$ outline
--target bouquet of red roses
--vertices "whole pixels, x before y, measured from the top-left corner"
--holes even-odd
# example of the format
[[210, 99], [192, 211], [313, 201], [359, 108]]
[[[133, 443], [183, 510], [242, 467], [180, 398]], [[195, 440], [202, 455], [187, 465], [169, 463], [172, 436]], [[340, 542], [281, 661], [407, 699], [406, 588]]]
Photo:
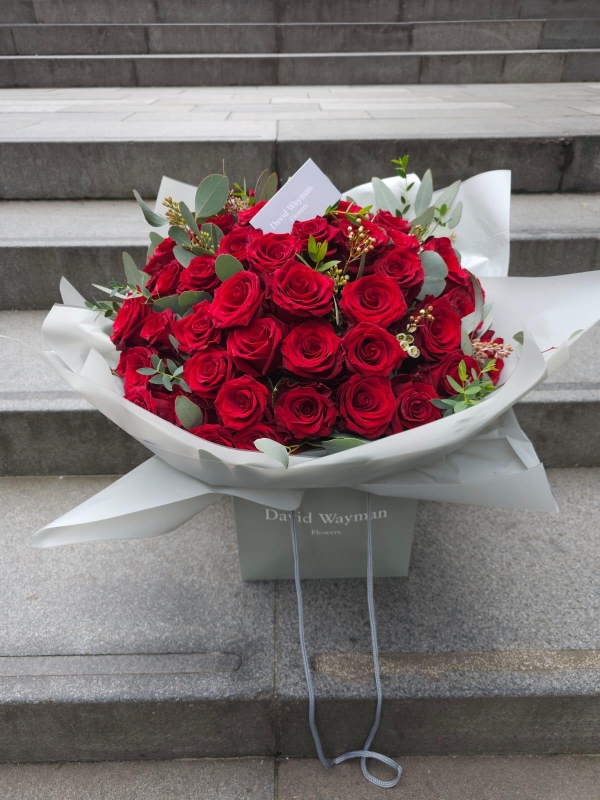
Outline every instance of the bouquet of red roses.
[[252, 221], [276, 191], [277, 177], [263, 172], [254, 190], [230, 182], [225, 175], [210, 175], [198, 186], [194, 212], [183, 203], [167, 197], [164, 218], [151, 210], [138, 198], [147, 219], [154, 226], [170, 225], [166, 239], [153, 234], [153, 247], [141, 272], [124, 253], [126, 281], [103, 287], [111, 298], [87, 304], [113, 319], [112, 340], [121, 356], [115, 372], [124, 380], [124, 398], [202, 438], [221, 445], [246, 450], [270, 446], [262, 440], [276, 441], [292, 454], [316, 447], [332, 452], [390, 434], [405, 431], [475, 405], [493, 392], [510, 348], [490, 330], [491, 314], [484, 307], [480, 282], [462, 266], [451, 239], [461, 213], [460, 203], [452, 207], [461, 182], [456, 182], [432, 205], [432, 179], [427, 172], [411, 204], [406, 156], [396, 162], [399, 176], [405, 180], [405, 191], [397, 199], [381, 181], [379, 211], [342, 199], [314, 218], [294, 221], [290, 233], [262, 232]]

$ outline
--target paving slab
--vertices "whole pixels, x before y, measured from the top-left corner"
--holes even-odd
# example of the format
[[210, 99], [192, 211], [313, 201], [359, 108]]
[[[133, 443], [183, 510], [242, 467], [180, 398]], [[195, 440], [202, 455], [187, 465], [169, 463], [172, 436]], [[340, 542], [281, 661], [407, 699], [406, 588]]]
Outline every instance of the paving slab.
[[[534, 800], [597, 800], [600, 777], [600, 759], [593, 757], [562, 756], [540, 757], [492, 757], [421, 758], [417, 757], [402, 757], [403, 775], [396, 792], [404, 800], [511, 800], [518, 798]], [[363, 780], [357, 763], [347, 763], [326, 772], [317, 760], [288, 759], [280, 761], [278, 769], [279, 800], [299, 800], [304, 797], [313, 800], [370, 800], [381, 797], [381, 790]], [[371, 769], [374, 774], [386, 780], [390, 777], [376, 763]]]
[[0, 765], [0, 782], [5, 800], [124, 800], [196, 800], [201, 796], [203, 800], [246, 800], [251, 797], [257, 800], [273, 800], [273, 761], [269, 759], [190, 760], [92, 764]]

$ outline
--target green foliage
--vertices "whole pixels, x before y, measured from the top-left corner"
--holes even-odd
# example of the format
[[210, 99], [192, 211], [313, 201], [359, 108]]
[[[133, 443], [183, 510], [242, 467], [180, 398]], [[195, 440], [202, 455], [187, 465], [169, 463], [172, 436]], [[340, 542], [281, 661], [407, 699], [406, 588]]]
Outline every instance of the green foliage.
[[140, 289], [144, 288], [150, 276], [146, 273], [139, 271], [132, 257], [127, 253], [123, 251], [122, 256], [124, 266], [125, 276], [128, 284], [136, 287]]
[[138, 192], [134, 190], [134, 196], [141, 208], [147, 223], [154, 227], [161, 227], [168, 224], [168, 220], [155, 212], [142, 200]]
[[218, 278], [223, 282], [230, 278], [238, 272], [243, 270], [244, 268], [240, 261], [233, 256], [228, 254], [222, 254], [217, 257], [215, 265], [215, 270]]
[[148, 247], [146, 257], [148, 261], [151, 258], [159, 244], [161, 244], [164, 240], [164, 238], [154, 231], [149, 232], [150, 243]]
[[322, 446], [326, 450], [328, 454], [333, 454], [364, 445], [367, 440], [351, 437], [336, 437], [329, 440], [325, 440], [321, 442]]
[[195, 216], [201, 219], [206, 219], [216, 215], [222, 210], [226, 203], [229, 193], [229, 179], [224, 175], [214, 174], [206, 177], [200, 184], [196, 192], [195, 199]]
[[428, 169], [424, 174], [416, 196], [414, 205], [417, 216], [422, 214], [430, 206], [433, 193], [433, 181], [431, 171]]
[[179, 395], [175, 400], [175, 412], [183, 427], [187, 430], [197, 427], [202, 424], [204, 416], [201, 408], [194, 403], [188, 398], [183, 395]]
[[379, 210], [387, 211], [392, 214], [397, 215], [401, 215], [401, 203], [395, 196], [389, 187], [380, 179], [374, 176], [372, 179], [376, 203]]
[[496, 369], [496, 359], [491, 359], [479, 371], [472, 369], [469, 376], [465, 360], [460, 361], [458, 367], [459, 382], [449, 375], [445, 376], [448, 382], [456, 392], [456, 395], [446, 399], [433, 399], [429, 401], [435, 406], [443, 410], [445, 417], [465, 410], [485, 400], [496, 388], [488, 374]]
[[173, 390], [174, 385], [178, 385], [183, 391], [190, 393], [191, 389], [182, 376], [184, 367], [169, 359], [164, 359], [153, 353], [151, 360], [152, 367], [142, 367], [137, 370], [138, 374], [149, 376], [149, 383], [157, 385], [161, 385], [170, 392]]
[[287, 449], [282, 445], [268, 438], [259, 438], [253, 443], [258, 450], [280, 462], [286, 469], [289, 467], [289, 455]]
[[437, 252], [425, 250], [420, 253], [419, 257], [425, 273], [425, 279], [421, 290], [418, 296], [419, 301], [428, 295], [438, 296], [443, 292], [448, 271], [445, 262]]

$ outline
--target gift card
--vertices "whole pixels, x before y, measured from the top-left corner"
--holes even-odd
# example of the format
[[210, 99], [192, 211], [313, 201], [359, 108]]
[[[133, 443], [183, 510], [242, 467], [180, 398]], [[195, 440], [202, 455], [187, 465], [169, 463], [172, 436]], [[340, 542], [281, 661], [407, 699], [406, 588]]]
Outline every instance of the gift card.
[[310, 158], [266, 204], [252, 219], [250, 225], [267, 233], [289, 233], [295, 221], [304, 221], [323, 214], [327, 208], [337, 202], [340, 198], [341, 194], [327, 177]]

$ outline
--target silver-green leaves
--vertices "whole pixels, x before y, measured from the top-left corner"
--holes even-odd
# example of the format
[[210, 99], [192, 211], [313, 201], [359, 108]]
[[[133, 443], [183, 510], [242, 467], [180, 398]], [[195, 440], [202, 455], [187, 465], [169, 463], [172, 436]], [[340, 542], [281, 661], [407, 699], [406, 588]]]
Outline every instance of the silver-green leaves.
[[229, 192], [229, 180], [226, 176], [218, 174], [212, 174], [205, 178], [200, 184], [196, 192], [195, 199], [195, 213], [197, 218], [206, 219], [211, 217], [219, 213], [226, 204]]
[[132, 257], [127, 253], [123, 251], [122, 256], [126, 280], [128, 284], [138, 287], [143, 290], [150, 276], [147, 274], [139, 270], [135, 264]]
[[386, 211], [395, 215], [399, 213], [401, 204], [400, 202], [386, 184], [380, 179], [374, 176], [371, 181], [374, 191], [376, 204], [379, 210]]
[[335, 438], [322, 441], [322, 445], [329, 455], [364, 445], [366, 443], [365, 440], [350, 437], [344, 438]]
[[431, 171], [428, 169], [423, 176], [421, 184], [417, 192], [414, 205], [415, 214], [419, 216], [430, 206], [433, 193], [433, 181]]
[[218, 278], [223, 282], [244, 269], [243, 265], [235, 257], [228, 254], [222, 254], [217, 257], [215, 265], [215, 270]]
[[423, 251], [419, 255], [425, 274], [425, 278], [422, 289], [417, 298], [421, 300], [428, 295], [438, 296], [443, 292], [448, 271], [445, 263], [441, 256], [435, 251]]
[[255, 189], [255, 201], [256, 203], [271, 199], [277, 191], [278, 182], [278, 178], [275, 172], [269, 174], [269, 170], [264, 170], [258, 178]]
[[197, 427], [203, 423], [203, 413], [201, 408], [184, 395], [180, 395], [175, 400], [175, 412], [183, 427], [187, 430]]
[[154, 227], [161, 227], [169, 223], [166, 218], [157, 214], [142, 200], [138, 192], [134, 190], [134, 196], [141, 208], [147, 223]]
[[286, 469], [289, 467], [289, 455], [287, 449], [282, 445], [274, 441], [267, 438], [262, 438], [255, 440], [254, 445], [258, 450], [280, 462]]

